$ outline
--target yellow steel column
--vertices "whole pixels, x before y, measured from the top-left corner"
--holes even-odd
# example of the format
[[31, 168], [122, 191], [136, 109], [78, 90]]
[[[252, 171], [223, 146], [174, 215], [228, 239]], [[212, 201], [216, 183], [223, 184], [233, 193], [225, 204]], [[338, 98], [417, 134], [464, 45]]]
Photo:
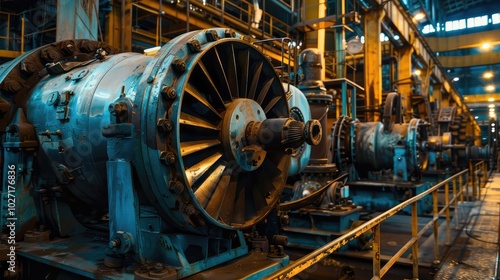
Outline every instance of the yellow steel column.
[[120, 45], [123, 51], [124, 51], [128, 52], [132, 50], [132, 0], [122, 0], [121, 11], [121, 15], [122, 19], [121, 24], [122, 34], [120, 40], [121, 40]]
[[120, 24], [120, 3], [116, 0], [110, 0], [111, 11], [106, 15], [105, 20], [106, 20], [104, 33], [105, 33], [104, 39], [106, 43], [117, 48], [121, 47], [120, 46], [120, 29], [121, 31]]
[[[305, 0], [304, 3], [304, 9], [303, 21], [313, 19], [324, 18], [326, 15], [326, 8], [325, 1], [313, 0]], [[317, 29], [319, 30], [309, 32], [305, 34], [306, 38], [305, 43], [305, 48], [316, 48], [323, 54], [325, 50], [325, 41], [326, 33], [325, 29]], [[325, 67], [323, 67], [321, 71], [321, 79], [324, 80], [325, 78]], [[322, 66], [326, 65], [324, 55], [322, 56]], [[312, 26], [315, 28], [316, 23]]]
[[123, 52], [131, 51], [132, 37], [131, 27], [132, 25], [132, 4], [131, 0], [123, 0], [119, 1], [115, 0], [111, 0], [110, 4], [112, 8], [106, 18], [105, 41], [107, 43], [114, 47], [119, 49]]
[[372, 8], [364, 16], [365, 43], [364, 50], [364, 77], [366, 94], [366, 98], [365, 102], [366, 108], [369, 108], [367, 116], [367, 121], [371, 122], [380, 120], [379, 110], [376, 110], [381, 103], [382, 99], [382, 62], [381, 57], [382, 49], [380, 40], [381, 28], [381, 21], [383, 14], [383, 10]]
[[412, 71], [411, 58], [413, 50], [412, 46], [404, 46], [399, 49], [398, 61], [397, 86], [397, 90], [401, 95], [403, 101], [404, 99], [403, 110], [403, 114], [405, 123], [411, 122], [412, 114], [412, 104], [411, 100], [412, 90], [412, 83], [411, 79]]

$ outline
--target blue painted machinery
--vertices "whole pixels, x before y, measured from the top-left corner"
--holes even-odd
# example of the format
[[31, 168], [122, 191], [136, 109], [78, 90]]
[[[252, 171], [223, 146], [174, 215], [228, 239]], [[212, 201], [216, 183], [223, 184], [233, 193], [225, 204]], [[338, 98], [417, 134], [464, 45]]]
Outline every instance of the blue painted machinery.
[[[245, 37], [231, 30], [213, 29], [196, 31], [179, 36], [153, 54], [118, 53], [106, 44], [84, 40], [63, 41], [40, 48], [0, 66], [0, 127], [3, 134], [2, 213], [3, 241], [0, 250], [5, 251], [4, 274], [6, 278], [43, 279], [50, 276], [64, 278], [80, 276], [99, 279], [203, 279], [211, 275], [218, 279], [258, 279], [288, 264], [288, 257], [282, 249], [286, 239], [274, 234], [271, 239], [255, 230], [275, 207], [284, 187], [290, 167], [297, 172], [306, 162], [297, 160], [307, 147], [302, 143], [317, 145], [323, 137], [320, 124], [296, 109], [290, 110], [286, 99], [301, 94], [296, 88], [286, 94], [272, 63]], [[232, 263], [213, 270], [211, 268], [228, 262]]]
[[[289, 177], [289, 187], [283, 196], [280, 207], [283, 230], [288, 239], [288, 246], [300, 247], [311, 249], [320, 247], [340, 236], [358, 224], [361, 208], [352, 202], [349, 198], [349, 187], [344, 184], [348, 174], [339, 175], [339, 170], [334, 162], [329, 159], [329, 142], [328, 135], [324, 132], [322, 141], [318, 145], [310, 147], [310, 158], [306, 164], [302, 166], [298, 175]], [[304, 113], [310, 113], [312, 119], [318, 120], [321, 125], [323, 131], [327, 131], [327, 118], [329, 106], [332, 102], [332, 95], [327, 92], [321, 78], [321, 52], [314, 49], [306, 49], [299, 55], [299, 64], [304, 77], [297, 86], [304, 94], [304, 101], [297, 102], [304, 107], [299, 107]], [[372, 237], [368, 235], [351, 242], [356, 249], [364, 248]], [[342, 247], [341, 251], [347, 250], [348, 246]]]
[[[401, 202], [430, 188], [429, 183], [421, 181], [421, 175], [427, 164], [427, 153], [424, 146], [427, 139], [427, 126], [421, 119], [413, 119], [408, 123], [394, 123], [391, 117], [392, 105], [397, 104], [398, 94], [392, 93], [387, 96], [383, 122], [361, 122], [342, 115], [334, 124], [331, 143], [332, 161], [336, 163], [339, 169], [350, 174], [349, 184], [351, 197], [354, 203], [362, 206], [365, 211], [385, 211], [397, 205]], [[432, 206], [431, 197], [420, 201], [418, 207], [420, 215], [430, 210]]]
[[[303, 170], [304, 177], [295, 187], [304, 193], [311, 193], [311, 189], [320, 190], [330, 180], [343, 173], [349, 174], [347, 182], [343, 187], [347, 190], [340, 193], [347, 193], [345, 201], [352, 205], [362, 206], [365, 211], [385, 211], [397, 205], [403, 201], [428, 189], [433, 181], [429, 181], [425, 176], [431, 168], [447, 168], [455, 170], [465, 165], [457, 162], [467, 162], [471, 158], [488, 157], [488, 148], [477, 147], [445, 142], [449, 134], [458, 137], [461, 126], [456, 122], [446, 122], [447, 119], [458, 120], [452, 107], [442, 110], [438, 122], [439, 126], [437, 134], [429, 124], [420, 119], [411, 119], [409, 123], [402, 123], [400, 95], [392, 91], [387, 96], [382, 107], [382, 118], [380, 122], [364, 122], [342, 115], [333, 122], [330, 137], [317, 146], [312, 148], [312, 155], [308, 167]], [[320, 79], [321, 57], [316, 50], [309, 49], [301, 53], [303, 78], [298, 87], [303, 91], [312, 107], [321, 104], [321, 109], [315, 117], [323, 124], [323, 131], [328, 131], [324, 124], [327, 115], [328, 95], [323, 83]], [[420, 215], [432, 210], [432, 198], [429, 196], [419, 202], [418, 209]], [[409, 208], [402, 211], [409, 213]]]
[[[426, 144], [426, 148], [428, 152], [428, 157], [429, 163], [427, 168], [423, 174], [424, 180], [435, 183], [437, 183], [449, 177], [459, 171], [469, 167], [470, 160], [490, 160], [492, 156], [491, 148], [487, 145], [483, 147], [469, 144], [465, 139], [462, 116], [459, 112], [459, 108], [455, 106], [440, 109], [435, 115], [437, 119], [434, 121], [435, 127], [434, 135], [428, 137]], [[467, 180], [464, 175], [463, 181]]]
[[[486, 159], [490, 157], [489, 148], [461, 144], [452, 141], [453, 132], [449, 130], [438, 135], [431, 135], [437, 133], [430, 129], [428, 124], [419, 119], [413, 119], [407, 124], [397, 122], [402, 118], [398, 115], [399, 97], [396, 93], [389, 93], [384, 106], [382, 122], [360, 122], [344, 116], [340, 117], [334, 124], [332, 135], [332, 152], [333, 161], [337, 163], [339, 169], [350, 173], [349, 187], [353, 202], [361, 206], [368, 211], [382, 211], [390, 209], [401, 202], [426, 190], [432, 185], [439, 183], [455, 173], [468, 167], [469, 159]], [[432, 210], [432, 198], [429, 196], [419, 202], [418, 209], [419, 216]], [[402, 210], [410, 214], [410, 208]], [[440, 129], [444, 129], [442, 120]], [[450, 108], [442, 111], [448, 112]]]

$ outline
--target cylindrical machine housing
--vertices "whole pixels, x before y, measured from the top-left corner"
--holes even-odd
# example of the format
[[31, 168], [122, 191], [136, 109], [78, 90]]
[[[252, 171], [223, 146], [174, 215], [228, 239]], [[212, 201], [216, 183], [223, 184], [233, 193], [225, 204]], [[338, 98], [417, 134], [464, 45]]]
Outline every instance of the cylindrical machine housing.
[[111, 56], [103, 62], [90, 64], [83, 69], [77, 68], [63, 75], [48, 75], [33, 88], [31, 97], [27, 105], [27, 120], [33, 124], [38, 135], [40, 146], [38, 160], [39, 161], [40, 175], [48, 184], [61, 184], [66, 186], [70, 192], [87, 204], [107, 207], [106, 171], [107, 151], [107, 140], [102, 134], [101, 128], [104, 124], [109, 123], [110, 117], [108, 106], [122, 94], [126, 94], [130, 98], [134, 98], [138, 84], [143, 77], [145, 68], [154, 57], [133, 53], [125, 53]]
[[[394, 148], [397, 146], [405, 146], [405, 138], [408, 129], [408, 125], [402, 124], [394, 124], [391, 133], [384, 133], [384, 127], [382, 123], [376, 122], [369, 122], [365, 123], [359, 122], [354, 122], [355, 135], [354, 150], [355, 156], [355, 165], [358, 170], [362, 170], [379, 171], [385, 169], [392, 169], [394, 165]], [[416, 168], [412, 166], [411, 169], [413, 170]]]
[[427, 155], [424, 147], [422, 147], [423, 140], [427, 139], [426, 130], [421, 120], [413, 119], [408, 124], [392, 124], [390, 130], [384, 129], [384, 124], [379, 122], [369, 122], [363, 123], [342, 115], [334, 124], [332, 135], [331, 149], [333, 153], [331, 160], [336, 163], [339, 169], [343, 171], [348, 171], [353, 164], [355, 169], [361, 178], [367, 178], [369, 172], [376, 172], [384, 170], [391, 170], [396, 173], [396, 178], [401, 179], [415, 173], [419, 173], [425, 169], [427, 164]]
[[[121, 161], [131, 162], [133, 181], [141, 203], [152, 206], [160, 217], [178, 230], [207, 234], [213, 227], [231, 230], [245, 229], [260, 221], [272, 210], [284, 187], [290, 163], [290, 150], [299, 147], [304, 140], [317, 144], [321, 134], [320, 123], [310, 121], [305, 124], [291, 118], [286, 96], [281, 80], [270, 61], [246, 37], [231, 30], [213, 29], [194, 31], [177, 37], [164, 46], [153, 56], [130, 53], [108, 55], [107, 47], [84, 40], [67, 41], [43, 47], [0, 68], [1, 88], [18, 92], [19, 88], [10, 86], [17, 80], [28, 79], [13, 102], [5, 120], [0, 120], [4, 127], [19, 106], [24, 106], [28, 121], [34, 126], [39, 142], [37, 158], [35, 188], [46, 195], [57, 192], [57, 196], [76, 208], [79, 216], [90, 221], [109, 207], [106, 163]], [[34, 64], [40, 73], [29, 78], [19, 70], [27, 60]], [[258, 141], [247, 135], [247, 129], [252, 127], [251, 123], [260, 123], [263, 129], [257, 129]], [[270, 130], [272, 141], [263, 143]]]

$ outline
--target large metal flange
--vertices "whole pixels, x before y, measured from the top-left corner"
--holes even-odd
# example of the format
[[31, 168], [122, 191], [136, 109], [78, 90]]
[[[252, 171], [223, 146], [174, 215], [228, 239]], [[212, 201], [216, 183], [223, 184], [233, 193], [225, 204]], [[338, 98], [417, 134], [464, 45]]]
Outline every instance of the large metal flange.
[[[264, 218], [274, 207], [285, 184], [290, 163], [290, 156], [282, 150], [274, 149], [264, 151], [246, 143], [244, 134], [250, 121], [257, 123], [267, 120], [289, 118], [289, 111], [286, 95], [274, 67], [264, 54], [241, 34], [216, 28], [209, 31], [203, 30], [190, 32], [173, 39], [156, 54], [155, 59], [144, 72], [149, 78], [138, 87], [137, 93], [145, 92], [141, 106], [141, 122], [137, 124], [141, 131], [141, 163], [136, 164], [139, 174], [144, 174], [142, 183], [145, 193], [162, 217], [185, 230], [206, 233], [210, 225], [231, 230], [248, 228]], [[158, 119], [168, 120], [172, 128], [167, 132], [158, 129]], [[168, 163], [158, 159], [160, 154], [171, 154], [175, 160]], [[168, 188], [169, 181], [183, 187]], [[175, 65], [181, 61], [183, 66], [180, 72]], [[169, 89], [170, 94], [162, 94], [162, 89]]]
[[408, 125], [407, 135], [405, 139], [406, 143], [407, 155], [407, 162], [408, 170], [412, 173], [420, 173], [424, 171], [427, 167], [428, 161], [428, 154], [425, 150], [425, 147], [421, 147], [423, 141], [427, 140], [427, 129], [424, 121], [419, 119], [411, 119]]

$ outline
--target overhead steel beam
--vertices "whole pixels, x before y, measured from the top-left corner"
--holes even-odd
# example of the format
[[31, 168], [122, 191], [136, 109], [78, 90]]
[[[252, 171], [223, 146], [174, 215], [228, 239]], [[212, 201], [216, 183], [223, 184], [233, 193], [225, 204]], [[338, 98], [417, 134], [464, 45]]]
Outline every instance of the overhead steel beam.
[[[500, 93], [491, 93], [489, 94], [464, 95], [464, 101], [467, 102], [469, 107], [479, 107], [478, 104], [479, 103], [495, 102], [499, 102], [500, 100]], [[490, 101], [490, 98], [493, 98], [493, 101]], [[485, 104], [481, 104], [482, 107]]]
[[438, 58], [441, 63], [443, 67], [450, 68], [454, 68], [476, 66], [483, 65], [500, 64], [500, 52], [490, 52], [488, 53], [484, 53], [471, 55], [457, 56], [439, 56]]
[[492, 44], [500, 44], [500, 30], [495, 30], [491, 31], [488, 31], [477, 33], [455, 36], [447, 37], [425, 37], [427, 42], [433, 51], [438, 52], [456, 50], [460, 49], [475, 48], [480, 48], [484, 42], [488, 42]]

